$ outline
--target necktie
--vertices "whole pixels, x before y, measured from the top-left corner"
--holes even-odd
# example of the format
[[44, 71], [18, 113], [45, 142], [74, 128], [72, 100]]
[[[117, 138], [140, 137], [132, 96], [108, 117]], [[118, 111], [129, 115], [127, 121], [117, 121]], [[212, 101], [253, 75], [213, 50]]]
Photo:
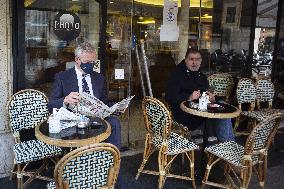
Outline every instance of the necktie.
[[90, 91], [87, 83], [85, 77], [88, 75], [84, 74], [81, 76], [83, 76], [82, 81], [82, 88], [83, 92], [88, 93], [90, 93]]

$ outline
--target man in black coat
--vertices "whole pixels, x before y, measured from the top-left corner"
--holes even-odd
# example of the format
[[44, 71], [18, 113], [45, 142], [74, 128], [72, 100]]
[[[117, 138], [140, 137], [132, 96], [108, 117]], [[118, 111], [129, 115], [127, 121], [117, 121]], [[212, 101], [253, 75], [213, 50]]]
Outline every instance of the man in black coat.
[[[205, 118], [200, 117], [189, 114], [180, 109], [180, 103], [187, 100], [191, 101], [198, 100], [202, 93], [202, 92], [206, 92], [209, 96], [209, 100], [214, 103], [215, 99], [215, 95], [208, 91], [209, 83], [206, 76], [200, 72], [200, 67], [202, 60], [201, 55], [199, 51], [195, 49], [188, 49], [186, 53], [185, 60], [178, 64], [175, 70], [170, 78], [167, 83], [166, 94], [166, 100], [169, 104], [175, 120], [176, 121], [186, 126], [191, 130], [194, 130], [202, 126]], [[213, 126], [217, 139], [221, 142], [229, 140], [234, 140], [234, 136], [231, 121], [230, 119], [213, 119], [209, 121]]]

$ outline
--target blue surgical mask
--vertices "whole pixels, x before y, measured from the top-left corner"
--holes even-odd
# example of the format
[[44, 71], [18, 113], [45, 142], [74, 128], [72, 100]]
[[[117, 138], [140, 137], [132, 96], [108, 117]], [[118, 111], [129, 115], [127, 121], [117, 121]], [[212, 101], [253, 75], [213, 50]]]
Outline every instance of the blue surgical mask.
[[93, 73], [94, 63], [92, 62], [87, 62], [85, 63], [81, 63], [80, 66], [83, 71], [87, 74], [92, 74]]

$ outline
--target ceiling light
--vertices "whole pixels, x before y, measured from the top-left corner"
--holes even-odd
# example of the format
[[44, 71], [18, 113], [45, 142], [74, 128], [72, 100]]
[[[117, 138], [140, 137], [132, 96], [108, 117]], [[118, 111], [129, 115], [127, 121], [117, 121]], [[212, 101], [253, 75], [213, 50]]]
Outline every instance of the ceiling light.
[[137, 24], [146, 24], [144, 25], [151, 24], [155, 24], [155, 20], [147, 20], [143, 21], [138, 21]]
[[111, 1], [108, 3], [112, 4], [115, 2]]
[[[155, 1], [151, 0], [133, 0], [136, 2], [146, 4], [160, 6], [164, 6], [164, 0], [153, 0]], [[201, 3], [201, 7], [206, 8], [213, 8], [213, 0], [202, 0]], [[190, 5], [191, 9], [193, 7], [199, 7], [200, 5], [200, 0], [190, 0]], [[181, 7], [181, 0], [178, 0], [178, 6]]]

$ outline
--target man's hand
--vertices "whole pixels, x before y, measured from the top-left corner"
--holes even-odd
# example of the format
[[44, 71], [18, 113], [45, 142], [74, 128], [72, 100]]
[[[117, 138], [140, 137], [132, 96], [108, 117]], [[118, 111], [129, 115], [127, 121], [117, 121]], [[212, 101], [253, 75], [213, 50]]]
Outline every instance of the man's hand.
[[195, 91], [190, 95], [189, 100], [191, 101], [199, 99], [200, 95], [201, 97], [200, 90], [196, 91]]
[[74, 105], [78, 103], [79, 103], [81, 97], [80, 96], [78, 92], [71, 92], [69, 95], [64, 98], [64, 104], [66, 105], [70, 104]]
[[208, 91], [206, 93], [209, 97], [209, 101], [211, 102], [215, 102], [215, 94]]

